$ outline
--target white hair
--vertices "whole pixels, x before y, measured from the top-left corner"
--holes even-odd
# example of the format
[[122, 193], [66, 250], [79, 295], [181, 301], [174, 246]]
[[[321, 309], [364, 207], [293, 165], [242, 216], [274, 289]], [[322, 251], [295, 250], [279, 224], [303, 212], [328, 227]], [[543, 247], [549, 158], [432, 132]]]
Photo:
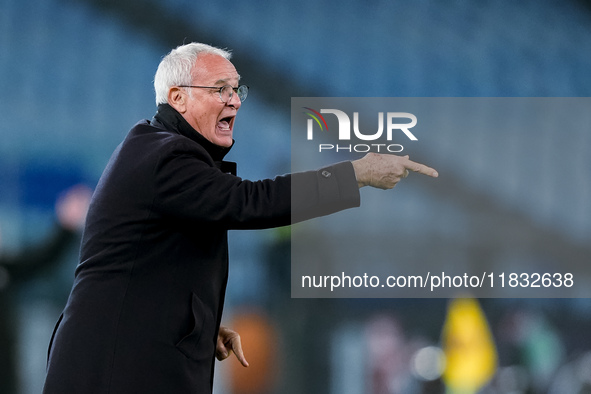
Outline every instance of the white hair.
[[218, 55], [228, 60], [230, 59], [231, 55], [229, 51], [201, 43], [191, 43], [180, 46], [173, 50], [163, 58], [159, 65], [154, 78], [154, 86], [156, 98], [156, 105], [168, 103], [168, 93], [171, 87], [183, 85], [191, 85], [192, 81], [192, 70], [196, 62], [198, 55], [202, 53], [208, 53]]

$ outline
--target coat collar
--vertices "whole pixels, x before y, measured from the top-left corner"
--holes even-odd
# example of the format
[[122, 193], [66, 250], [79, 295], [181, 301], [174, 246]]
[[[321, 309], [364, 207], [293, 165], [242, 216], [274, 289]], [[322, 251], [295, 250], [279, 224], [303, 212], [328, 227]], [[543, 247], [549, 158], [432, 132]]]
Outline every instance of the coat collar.
[[181, 114], [168, 104], [160, 104], [154, 117], [154, 119], [163, 125], [167, 130], [176, 132], [200, 144], [211, 156], [214, 161], [222, 161], [226, 154], [230, 151], [231, 147], [221, 147], [212, 143], [204, 137], [198, 132], [183, 118]]

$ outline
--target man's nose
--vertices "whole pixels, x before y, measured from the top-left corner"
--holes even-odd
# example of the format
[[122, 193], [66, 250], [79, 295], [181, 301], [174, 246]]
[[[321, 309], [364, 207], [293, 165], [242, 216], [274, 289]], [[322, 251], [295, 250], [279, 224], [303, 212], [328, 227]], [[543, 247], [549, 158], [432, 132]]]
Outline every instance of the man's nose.
[[227, 104], [227, 105], [235, 107], [237, 109], [239, 109], [242, 103], [241, 102], [240, 98], [239, 98], [237, 93], [234, 92], [231, 97]]

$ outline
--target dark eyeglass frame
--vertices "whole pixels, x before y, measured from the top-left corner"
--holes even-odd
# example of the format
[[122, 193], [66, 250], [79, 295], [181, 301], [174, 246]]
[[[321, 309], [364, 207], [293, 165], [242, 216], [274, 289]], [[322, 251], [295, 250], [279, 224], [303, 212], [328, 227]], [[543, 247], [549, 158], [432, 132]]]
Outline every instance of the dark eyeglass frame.
[[[225, 85], [221, 87], [204, 86], [184, 85], [180, 85], [177, 87], [192, 88], [199, 88], [212, 89], [217, 90], [221, 101], [227, 104], [231, 100], [234, 93], [238, 94], [237, 95], [242, 103], [247, 97], [249, 89], [248, 85], [241, 85], [235, 88], [230, 85]], [[232, 89], [227, 101], [224, 101], [222, 95], [222, 91], [228, 88]], [[239, 92], [241, 89], [243, 93]]]

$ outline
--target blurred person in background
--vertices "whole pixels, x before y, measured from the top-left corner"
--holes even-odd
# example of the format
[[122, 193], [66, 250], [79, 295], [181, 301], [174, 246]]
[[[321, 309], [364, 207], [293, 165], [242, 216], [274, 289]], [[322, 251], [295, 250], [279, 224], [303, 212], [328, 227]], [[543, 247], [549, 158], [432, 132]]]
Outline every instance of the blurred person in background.
[[202, 44], [192, 43], [177, 48], [162, 59], [154, 79], [158, 109], [154, 118], [137, 123], [112, 156], [98, 184], [89, 209], [74, 286], [67, 304], [57, 324], [51, 343], [44, 392], [48, 394], [90, 393], [206, 393], [212, 391], [215, 358], [226, 359], [232, 351], [244, 366], [248, 366], [238, 333], [220, 325], [228, 275], [227, 231], [233, 229], [258, 229], [276, 227], [358, 206], [360, 202], [359, 188], [365, 185], [389, 190], [412, 171], [436, 177], [436, 170], [399, 156], [370, 154], [356, 161], [339, 163], [319, 170], [287, 175], [255, 182], [243, 180], [235, 175], [235, 164], [223, 160], [233, 144], [233, 131], [236, 114], [248, 94], [248, 87], [239, 83], [240, 77], [230, 60], [230, 52]]
[[13, 306], [14, 302], [14, 292], [21, 283], [50, 270], [60, 261], [64, 252], [78, 241], [78, 235], [83, 226], [91, 194], [91, 190], [81, 185], [76, 185], [69, 189], [57, 200], [55, 208], [56, 216], [56, 222], [52, 231], [38, 243], [27, 246], [17, 252], [11, 253], [3, 252], [0, 232], [0, 393], [10, 394], [18, 392], [17, 388], [15, 347], [17, 339], [15, 314]]

